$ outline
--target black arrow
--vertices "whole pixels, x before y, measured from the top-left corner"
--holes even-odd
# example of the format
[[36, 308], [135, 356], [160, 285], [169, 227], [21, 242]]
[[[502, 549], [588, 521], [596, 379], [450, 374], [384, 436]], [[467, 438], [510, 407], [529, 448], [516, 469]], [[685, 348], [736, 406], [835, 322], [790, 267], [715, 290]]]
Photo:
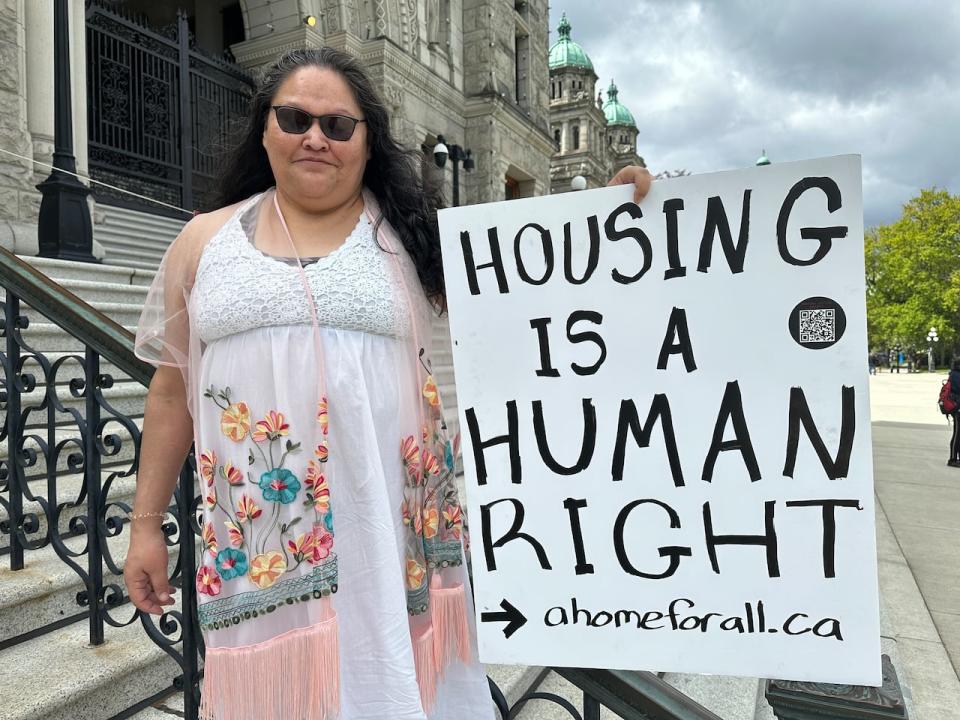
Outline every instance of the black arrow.
[[505, 612], [482, 612], [480, 617], [482, 622], [492, 622], [507, 621], [507, 625], [502, 629], [506, 639], [508, 638], [524, 625], [526, 624], [527, 618], [514, 606], [505, 599], [499, 605]]

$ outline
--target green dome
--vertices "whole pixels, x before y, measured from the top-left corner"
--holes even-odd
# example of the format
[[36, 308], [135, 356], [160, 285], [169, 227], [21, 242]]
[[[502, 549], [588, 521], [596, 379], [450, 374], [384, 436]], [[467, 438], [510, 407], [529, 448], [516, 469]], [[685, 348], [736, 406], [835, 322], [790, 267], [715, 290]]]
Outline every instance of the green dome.
[[556, 69], [568, 67], [582, 68], [593, 71], [593, 66], [591, 60], [579, 44], [571, 40], [571, 26], [564, 12], [558, 29], [559, 39], [549, 50], [549, 69]]
[[612, 80], [607, 92], [608, 99], [603, 106], [603, 110], [607, 120], [608, 126], [618, 125], [636, 128], [636, 123], [630, 111], [618, 101], [618, 88]]
[[765, 148], [762, 152], [761, 156], [756, 162], [756, 166], [764, 166], [769, 165], [772, 163], [766, 155]]

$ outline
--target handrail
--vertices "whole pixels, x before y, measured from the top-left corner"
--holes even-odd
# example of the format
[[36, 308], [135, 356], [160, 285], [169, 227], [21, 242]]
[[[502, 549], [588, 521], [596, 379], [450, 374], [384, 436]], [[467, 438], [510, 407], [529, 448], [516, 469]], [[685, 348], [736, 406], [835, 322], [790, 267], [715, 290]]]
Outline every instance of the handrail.
[[67, 330], [75, 337], [142, 385], [148, 386], [156, 368], [133, 355], [134, 335], [110, 318], [96, 310], [83, 300], [32, 266], [4, 248], [0, 248], [0, 284], [36, 311], [58, 326]]
[[724, 720], [663, 680], [653, 673], [632, 671], [579, 668], [557, 668], [554, 671], [621, 717], [637, 717], [637, 713], [641, 713], [650, 720]]

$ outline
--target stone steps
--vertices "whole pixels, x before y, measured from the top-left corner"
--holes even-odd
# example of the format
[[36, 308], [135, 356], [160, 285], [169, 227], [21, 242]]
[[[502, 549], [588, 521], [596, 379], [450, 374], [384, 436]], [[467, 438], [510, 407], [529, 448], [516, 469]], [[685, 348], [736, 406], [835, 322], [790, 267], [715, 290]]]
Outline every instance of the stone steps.
[[166, 249], [177, 235], [189, 217], [185, 216], [181, 219], [159, 216], [115, 206], [99, 205], [96, 212], [97, 221], [94, 225], [94, 238], [103, 245], [106, 251], [105, 264], [146, 270], [155, 269], [159, 264]]

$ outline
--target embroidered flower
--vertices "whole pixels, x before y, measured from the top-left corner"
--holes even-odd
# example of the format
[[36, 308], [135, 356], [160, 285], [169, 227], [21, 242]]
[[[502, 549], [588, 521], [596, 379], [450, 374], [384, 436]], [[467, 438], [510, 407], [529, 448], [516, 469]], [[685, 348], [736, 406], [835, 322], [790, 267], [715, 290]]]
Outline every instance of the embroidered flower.
[[415, 534], [418, 536], [422, 535], [423, 531], [423, 519], [421, 507], [417, 507], [414, 514], [413, 519], [413, 526]]
[[[324, 513], [328, 511], [330, 502], [330, 492], [325, 475], [321, 472], [319, 464], [314, 461], [309, 461], [305, 479], [305, 483], [311, 495], [314, 508], [317, 512]], [[309, 500], [304, 503], [309, 504]]]
[[423, 443], [426, 444], [429, 442], [430, 436], [430, 430], [427, 424], [422, 426], [422, 430], [421, 434]]
[[269, 411], [264, 419], [257, 421], [252, 436], [253, 440], [258, 443], [268, 440], [272, 441], [289, 434], [289, 424], [286, 422], [283, 414], [276, 411]]
[[450, 535], [459, 540], [462, 524], [462, 508], [458, 505], [447, 505], [443, 512], [443, 517], [446, 524], [446, 528]]
[[328, 435], [328, 405], [326, 396], [323, 396], [318, 404], [317, 421], [319, 424], [324, 435]]
[[246, 555], [241, 551], [231, 548], [226, 548], [218, 553], [215, 561], [217, 569], [224, 580], [228, 580], [236, 577], [241, 576], [247, 572], [248, 566]]
[[205, 550], [210, 552], [215, 557], [218, 551], [217, 538], [216, 540], [215, 530], [212, 522], [206, 522], [203, 527], [202, 536]]
[[242, 523], [248, 521], [252, 521], [261, 515], [262, 511], [252, 498], [245, 494], [240, 497], [236, 514], [237, 520]]
[[225, 478], [230, 485], [235, 486], [244, 484], [243, 473], [231, 463], [227, 462], [224, 466], [221, 466], [221, 476]]
[[313, 532], [308, 533], [302, 533], [294, 540], [288, 540], [287, 546], [299, 561], [304, 555], [312, 553], [315, 543], [315, 536]]
[[432, 375], [428, 375], [425, 383], [423, 387], [423, 397], [427, 399], [428, 403], [433, 407], [439, 407], [440, 401], [437, 386]]
[[455, 452], [451, 441], [446, 441], [444, 448], [444, 461], [448, 470], [453, 471], [455, 470]]
[[217, 504], [216, 488], [211, 485], [208, 489], [205, 499], [207, 508], [209, 511], [213, 511]]
[[250, 412], [246, 403], [242, 402], [238, 402], [230, 405], [222, 411], [220, 420], [222, 433], [227, 437], [236, 442], [242, 441], [246, 436], [250, 429]]
[[278, 468], [262, 474], [259, 483], [265, 500], [285, 504], [292, 503], [301, 486], [300, 482], [290, 470], [283, 468]]
[[208, 487], [213, 485], [214, 481], [214, 476], [217, 464], [217, 456], [213, 450], [209, 450], [200, 454], [199, 461], [199, 471], [200, 475], [205, 481]]
[[315, 565], [330, 556], [334, 542], [334, 538], [331, 532], [320, 526], [315, 526], [313, 531], [314, 539], [312, 550], [312, 554], [309, 560], [310, 564]]
[[244, 537], [242, 531], [238, 525], [232, 521], [223, 521], [228, 531], [228, 539], [231, 546], [235, 548], [239, 548], [242, 545]]
[[222, 587], [221, 578], [213, 568], [204, 565], [199, 568], [196, 577], [196, 588], [198, 593], [214, 596], [220, 594]]
[[249, 576], [252, 582], [262, 589], [272, 586], [282, 575], [286, 570], [287, 565], [283, 554], [276, 551], [271, 551], [256, 556], [251, 563], [249, 571]]
[[419, 463], [420, 451], [414, 437], [410, 435], [401, 442], [401, 453], [403, 461], [408, 473], [411, 477], [420, 478], [420, 467]]
[[422, 465], [424, 474], [428, 474], [434, 476], [439, 475], [441, 469], [439, 460], [437, 458], [433, 453], [428, 450], [424, 449], [422, 453]]
[[331, 509], [324, 515], [323, 519], [323, 523], [326, 528], [330, 533], [334, 533], [333, 518], [333, 514]]
[[327, 462], [328, 458], [328, 446], [326, 440], [323, 440], [317, 447], [315, 451], [316, 456], [320, 462]]
[[416, 560], [412, 558], [407, 558], [406, 563], [407, 583], [409, 589], [414, 590], [419, 589], [422, 585], [426, 573], [424, 567]]
[[423, 517], [423, 524], [424, 536], [426, 539], [430, 539], [436, 536], [439, 526], [439, 514], [436, 508], [432, 507], [427, 510]]

